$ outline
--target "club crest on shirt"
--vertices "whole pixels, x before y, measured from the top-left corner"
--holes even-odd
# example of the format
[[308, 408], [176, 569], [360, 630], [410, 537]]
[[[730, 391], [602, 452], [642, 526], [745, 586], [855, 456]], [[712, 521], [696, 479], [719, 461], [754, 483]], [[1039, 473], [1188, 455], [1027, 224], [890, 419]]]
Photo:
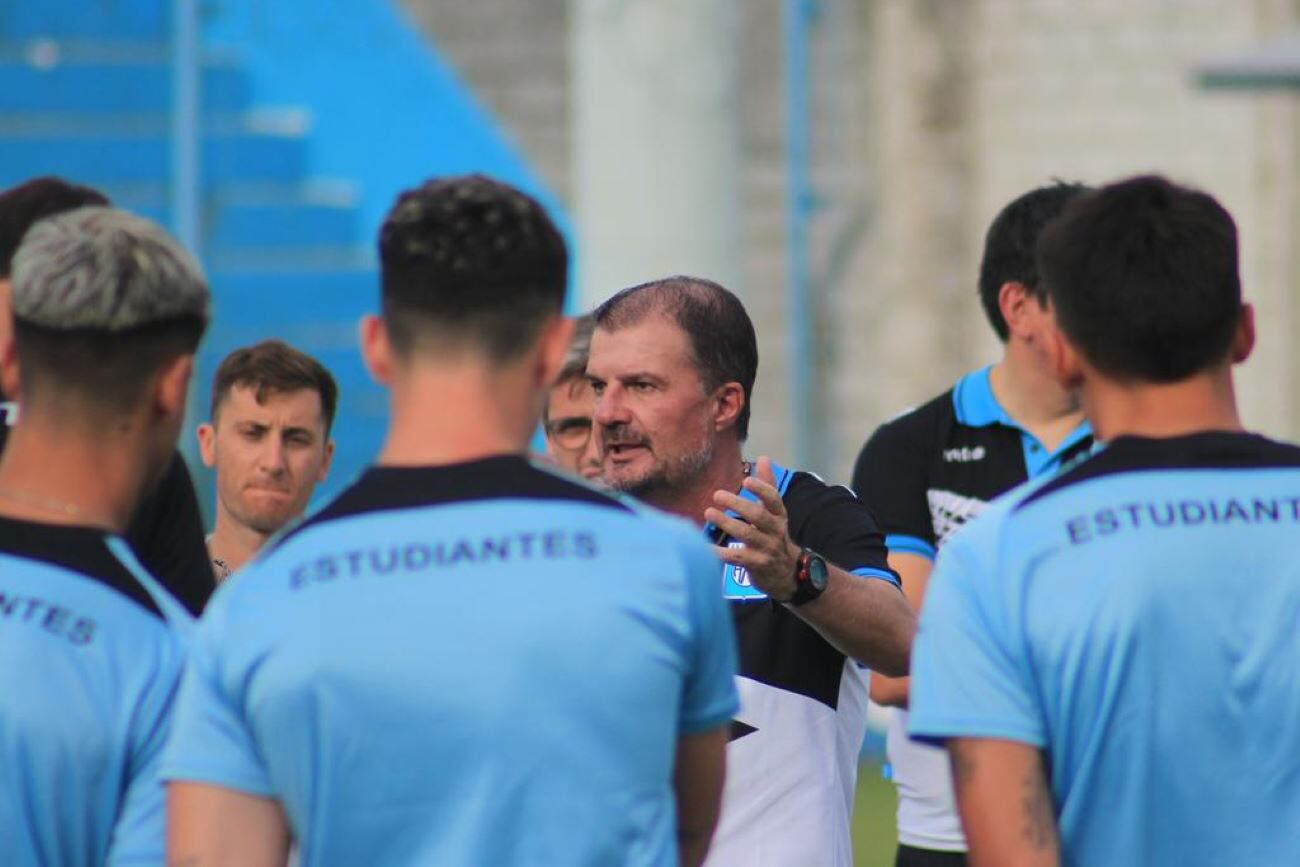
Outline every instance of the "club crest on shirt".
[[[723, 591], [724, 599], [735, 600], [767, 599], [767, 594], [753, 586], [751, 577], [747, 570], [743, 567], [732, 564], [724, 564], [723, 577]], [[733, 540], [728, 543], [728, 548], [738, 548], [743, 547], [743, 543]]]

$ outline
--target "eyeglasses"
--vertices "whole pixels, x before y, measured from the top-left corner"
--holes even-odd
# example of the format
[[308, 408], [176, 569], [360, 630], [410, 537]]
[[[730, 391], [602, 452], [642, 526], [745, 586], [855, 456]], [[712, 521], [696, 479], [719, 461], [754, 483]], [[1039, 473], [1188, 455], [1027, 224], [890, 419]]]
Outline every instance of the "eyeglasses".
[[576, 450], [586, 447], [592, 432], [592, 419], [585, 417], [571, 417], [549, 420], [546, 425], [546, 433], [559, 447], [569, 450]]

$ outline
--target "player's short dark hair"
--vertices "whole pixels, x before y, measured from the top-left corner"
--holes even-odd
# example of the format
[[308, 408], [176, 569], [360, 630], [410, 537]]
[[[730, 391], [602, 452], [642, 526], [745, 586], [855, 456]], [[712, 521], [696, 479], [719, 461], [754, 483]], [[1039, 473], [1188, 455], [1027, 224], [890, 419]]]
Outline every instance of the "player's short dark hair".
[[77, 185], [53, 176], [43, 176], [25, 182], [0, 192], [0, 280], [11, 276], [13, 258], [29, 228], [43, 218], [89, 205], [107, 206], [110, 202], [101, 192], [86, 186]]
[[648, 282], [624, 289], [600, 305], [593, 314], [598, 328], [613, 331], [637, 324], [650, 314], [665, 315], [686, 333], [691, 347], [694, 365], [706, 389], [713, 390], [728, 382], [738, 382], [743, 388], [744, 402], [736, 422], [737, 437], [743, 442], [747, 437], [751, 410], [751, 397], [758, 364], [757, 340], [752, 322], [739, 298], [718, 283], [702, 278], [680, 275]]
[[325, 429], [329, 433], [336, 413], [338, 388], [335, 380], [328, 370], [316, 359], [279, 340], [266, 340], [253, 345], [234, 350], [223, 359], [214, 375], [210, 408], [210, 419], [215, 422], [222, 404], [236, 385], [253, 389], [255, 400], [261, 405], [269, 395], [308, 390], [316, 391], [320, 399]]
[[564, 239], [541, 205], [522, 191], [480, 174], [434, 179], [401, 194], [387, 215], [379, 234], [383, 314], [397, 351], [404, 354], [419, 346], [477, 344], [495, 362], [514, 358], [535, 340], [541, 323], [562, 309], [566, 286], [568, 259]]
[[1040, 303], [1045, 301], [1036, 260], [1036, 244], [1042, 228], [1060, 213], [1068, 203], [1090, 189], [1082, 184], [1057, 181], [1027, 192], [1006, 205], [993, 220], [986, 234], [979, 275], [978, 290], [982, 307], [999, 339], [1005, 342], [1009, 336], [1008, 326], [1000, 310], [999, 295], [1002, 285], [1008, 282], [1020, 282]]
[[1076, 200], [1042, 234], [1039, 246], [1039, 267], [1060, 328], [1094, 367], [1112, 377], [1155, 382], [1171, 382], [1186, 378], [1227, 358], [1241, 314], [1242, 298], [1238, 267], [1237, 231], [1231, 215], [1209, 194], [1148, 174], [1105, 186]]

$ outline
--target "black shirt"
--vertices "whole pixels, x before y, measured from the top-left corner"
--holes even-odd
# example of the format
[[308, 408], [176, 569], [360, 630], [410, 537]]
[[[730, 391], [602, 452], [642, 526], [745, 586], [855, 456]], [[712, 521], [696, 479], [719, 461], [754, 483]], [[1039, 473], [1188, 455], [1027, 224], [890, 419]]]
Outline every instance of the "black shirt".
[[881, 522], [891, 551], [918, 554], [933, 560], [938, 547], [954, 531], [978, 515], [989, 501], [1033, 477], [1057, 470], [1091, 451], [1092, 439], [1086, 423], [1075, 430], [1051, 453], [1007, 415], [994, 396], [989, 383], [989, 367], [964, 376], [949, 390], [924, 405], [881, 426], [864, 446], [855, 465], [852, 487]]

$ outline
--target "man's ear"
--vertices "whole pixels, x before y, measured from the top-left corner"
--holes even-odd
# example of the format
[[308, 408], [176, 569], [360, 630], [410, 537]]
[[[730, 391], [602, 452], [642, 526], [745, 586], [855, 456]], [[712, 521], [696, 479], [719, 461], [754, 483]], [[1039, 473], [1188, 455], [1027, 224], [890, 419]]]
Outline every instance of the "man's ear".
[[174, 357], [165, 364], [154, 381], [153, 402], [153, 409], [160, 415], [167, 418], [183, 418], [186, 409], [188, 390], [194, 368], [194, 355], [187, 354]]
[[215, 429], [213, 424], [205, 422], [199, 425], [196, 430], [196, 436], [198, 443], [201, 460], [205, 466], [212, 468], [215, 463]]
[[318, 483], [325, 481], [331, 467], [335, 449], [335, 442], [332, 438], [327, 440], [325, 447], [325, 455], [316, 479]]
[[387, 326], [381, 316], [369, 314], [361, 318], [359, 325], [360, 349], [363, 361], [372, 378], [378, 383], [385, 386], [391, 385], [395, 363], [395, 356]]
[[563, 364], [573, 337], [576, 321], [570, 317], [556, 316], [544, 323], [539, 334], [537, 359], [535, 373], [537, 385], [549, 390], [550, 386], [555, 383]]
[[1079, 352], [1066, 335], [1053, 323], [1046, 330], [1044, 341], [1044, 350], [1048, 359], [1049, 369], [1054, 379], [1064, 388], [1068, 390], [1076, 389], [1083, 383], [1084, 367]]
[[1255, 318], [1253, 305], [1249, 303], [1243, 303], [1234, 335], [1231, 351], [1231, 360], [1233, 364], [1239, 364], [1247, 360], [1252, 353], [1256, 340]]
[[714, 429], [718, 431], [734, 426], [745, 405], [744, 389], [739, 382], [726, 382], [715, 391], [714, 397], [715, 401]]
[[1039, 308], [1037, 312], [1041, 312], [1041, 305], [1037, 297], [1023, 284], [1017, 281], [1007, 281], [1001, 285], [998, 295], [998, 308], [1007, 326], [1009, 338], [1034, 336], [1028, 328], [1030, 321], [1027, 314], [1035, 311], [1029, 311], [1029, 304]]
[[10, 339], [0, 342], [0, 389], [7, 400], [21, 402], [21, 380], [16, 345], [14, 340]]

